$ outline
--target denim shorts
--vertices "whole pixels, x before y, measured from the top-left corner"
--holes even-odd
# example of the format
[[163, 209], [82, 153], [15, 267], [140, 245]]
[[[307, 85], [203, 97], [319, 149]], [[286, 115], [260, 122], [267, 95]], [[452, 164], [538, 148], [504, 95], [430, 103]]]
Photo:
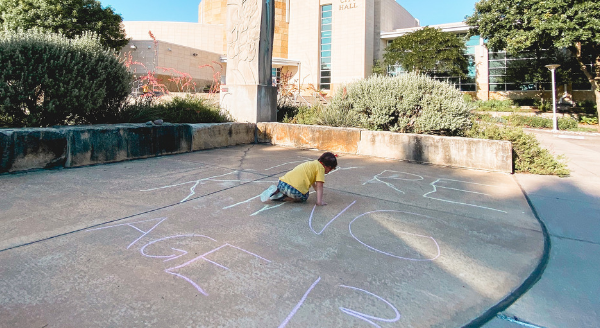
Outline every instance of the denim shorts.
[[280, 180], [279, 180], [277, 188], [280, 192], [289, 197], [295, 200], [302, 201], [307, 201], [307, 200], [309, 196], [309, 191], [305, 194], [303, 194], [295, 188], [288, 184]]

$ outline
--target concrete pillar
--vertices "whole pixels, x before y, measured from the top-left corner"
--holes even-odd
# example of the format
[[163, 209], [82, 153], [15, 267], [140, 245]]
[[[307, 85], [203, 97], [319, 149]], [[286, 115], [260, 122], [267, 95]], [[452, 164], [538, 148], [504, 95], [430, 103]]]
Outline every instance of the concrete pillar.
[[227, 58], [226, 85], [221, 86], [221, 105], [237, 122], [269, 122], [276, 121], [276, 102], [277, 90], [272, 84], [272, 78], [271, 74], [274, 30], [275, 22], [275, 0], [227, 0], [227, 21], [226, 25], [227, 41]]

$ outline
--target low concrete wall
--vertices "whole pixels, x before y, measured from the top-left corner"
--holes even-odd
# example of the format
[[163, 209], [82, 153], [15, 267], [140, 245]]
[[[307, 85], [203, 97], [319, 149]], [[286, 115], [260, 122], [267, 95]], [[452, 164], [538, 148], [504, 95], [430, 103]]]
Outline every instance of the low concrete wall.
[[162, 125], [128, 124], [43, 128], [0, 129], [0, 173], [59, 167], [74, 167], [190, 152], [200, 150], [260, 142], [300, 148], [313, 148], [335, 152], [379, 157], [448, 166], [470, 168], [513, 173], [512, 144], [507, 141], [502, 141], [371, 131], [357, 129], [275, 123], [224, 123], [220, 124], [166, 124]]
[[256, 125], [251, 123], [226, 123], [222, 124], [190, 124], [192, 131], [192, 142], [191, 151], [216, 148], [228, 146], [232, 146], [242, 144], [249, 144], [255, 142], [255, 135]]
[[276, 145], [289, 146], [301, 148], [312, 148], [329, 151], [395, 159], [430, 164], [497, 171], [509, 173], [513, 173], [512, 152], [512, 144], [508, 141], [501, 141], [455, 137], [448, 137], [363, 130], [351, 128], [341, 128], [274, 123], [257, 123], [258, 142], [270, 142]]
[[397, 159], [422, 163], [505, 172], [513, 173], [512, 152], [512, 143], [508, 141], [502, 141], [455, 137], [448, 137], [375, 131], [362, 131], [357, 154], [363, 155]]
[[67, 139], [63, 132], [58, 129], [48, 128], [43, 129], [41, 128], [35, 129], [26, 128], [13, 130], [0, 129], [0, 172], [9, 172], [26, 170], [34, 168], [51, 168], [64, 166], [67, 154]]
[[257, 137], [259, 142], [265, 142], [277, 145], [287, 146], [299, 148], [312, 148], [336, 152], [358, 154], [358, 146], [361, 139], [361, 130], [354, 128], [337, 128], [321, 126], [275, 123], [257, 123]]
[[139, 124], [120, 124], [116, 125], [101, 125], [64, 128], [68, 146], [65, 167], [74, 167], [143, 158], [188, 152], [190, 151], [192, 137], [190, 126], [183, 124], [169, 124], [158, 126], [150, 126]]
[[167, 124], [162, 125], [128, 124], [82, 126], [45, 128], [0, 129], [0, 173], [59, 167], [75, 167], [189, 152], [198, 150], [252, 143], [255, 139], [255, 125], [242, 123], [204, 124]]

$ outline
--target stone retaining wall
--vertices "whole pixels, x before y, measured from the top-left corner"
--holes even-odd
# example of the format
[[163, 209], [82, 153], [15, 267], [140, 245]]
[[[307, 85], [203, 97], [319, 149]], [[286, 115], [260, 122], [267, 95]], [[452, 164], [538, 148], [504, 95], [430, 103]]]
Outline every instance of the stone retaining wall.
[[379, 157], [448, 166], [470, 168], [513, 173], [511, 142], [453, 137], [446, 137], [361, 130], [353, 128], [341, 128], [275, 123], [223, 123], [219, 124], [165, 124], [161, 125], [129, 124], [83, 126], [48, 128], [0, 129], [0, 173], [59, 167], [74, 167], [136, 159], [259, 142], [299, 148], [311, 148], [335, 152]]
[[166, 124], [160, 125], [128, 124], [82, 126], [51, 128], [0, 129], [0, 173], [59, 167], [74, 167], [167, 155], [228, 146], [254, 143], [255, 124], [241, 123], [224, 123], [222, 124]]
[[512, 150], [512, 143], [508, 141], [502, 141], [454, 137], [448, 137], [363, 130], [352, 128], [342, 128], [275, 123], [257, 123], [258, 136], [258, 142], [269, 142], [275, 145], [287, 146], [299, 148], [312, 148], [337, 152], [394, 159], [430, 164], [513, 173]]

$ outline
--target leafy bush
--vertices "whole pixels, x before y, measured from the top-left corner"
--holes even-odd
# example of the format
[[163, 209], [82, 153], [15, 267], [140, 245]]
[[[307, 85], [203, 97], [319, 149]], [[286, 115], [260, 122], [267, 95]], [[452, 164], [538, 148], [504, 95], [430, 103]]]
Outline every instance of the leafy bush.
[[[549, 118], [545, 118], [537, 116], [512, 115], [505, 117], [509, 124], [515, 126], [522, 126], [534, 128], [553, 128], [553, 120]], [[577, 128], [578, 124], [577, 120], [570, 118], [557, 118], [558, 128], [561, 130], [565, 130]]]
[[598, 117], [590, 116], [581, 116], [580, 119], [581, 124], [594, 125], [598, 124]]
[[141, 123], [161, 119], [166, 122], [173, 123], [220, 123], [228, 121], [228, 117], [220, 111], [218, 107], [207, 100], [203, 98], [188, 95], [185, 97], [176, 97], [167, 101], [161, 101], [154, 98], [136, 98], [134, 101], [123, 106], [118, 115], [118, 121], [124, 123]]
[[597, 115], [597, 106], [595, 101], [585, 100], [584, 101], [578, 102], [577, 105], [577, 109], [587, 114], [593, 115]]
[[291, 117], [285, 116], [282, 121], [283, 123], [300, 124], [313, 125], [319, 123], [319, 119], [323, 109], [321, 105], [317, 105], [309, 106], [302, 105], [297, 108], [294, 116]]
[[356, 111], [352, 111], [349, 107], [340, 107], [328, 106], [322, 111], [320, 116], [318, 119], [318, 124], [336, 127], [361, 127], [361, 120], [359, 115]]
[[576, 119], [570, 118], [558, 118], [557, 121], [558, 129], [561, 130], [565, 130], [574, 129], [578, 127], [578, 122]]
[[289, 102], [282, 102], [278, 101], [277, 106], [277, 121], [287, 123], [297, 115], [300, 107]]
[[537, 109], [543, 112], [553, 111], [552, 100], [548, 100], [538, 99], [540, 100], [536, 100], [535, 105], [536, 106], [539, 108]]
[[537, 116], [510, 115], [512, 116], [506, 116], [507, 122], [511, 125], [516, 126], [536, 128], [552, 128], [553, 124], [551, 119], [549, 119]]
[[337, 92], [329, 105], [324, 112], [338, 113], [348, 115], [351, 121], [358, 121], [361, 127], [373, 130], [383, 130], [418, 133], [432, 133], [452, 135], [457, 134], [466, 129], [470, 126], [470, 105], [463, 100], [462, 93], [449, 84], [437, 81], [422, 75], [407, 73], [396, 77], [380, 76], [376, 75], [347, 85]]
[[70, 40], [61, 35], [31, 30], [26, 32], [0, 31], [0, 107], [0, 125], [21, 127], [22, 126], [42, 127], [55, 125], [72, 124], [101, 123], [114, 121], [119, 108], [130, 91], [131, 75], [112, 51], [104, 49], [95, 35], [87, 34]]
[[513, 100], [497, 100], [491, 99], [493, 100], [488, 100], [482, 101], [484, 100], [475, 101], [476, 110], [481, 111], [513, 111], [514, 109], [512, 108], [513, 104]]
[[473, 102], [474, 100], [472, 95], [468, 94], [464, 93], [466, 94], [463, 94], [463, 100], [466, 102]]
[[534, 174], [551, 175], [566, 176], [570, 174], [562, 156], [555, 158], [548, 150], [541, 148], [539, 143], [533, 134], [527, 134], [521, 128], [500, 126], [492, 124], [480, 123], [474, 123], [471, 129], [467, 131], [466, 136], [468, 137], [495, 140], [504, 140], [511, 141], [513, 146], [513, 154], [514, 168], [516, 172], [526, 172]]

